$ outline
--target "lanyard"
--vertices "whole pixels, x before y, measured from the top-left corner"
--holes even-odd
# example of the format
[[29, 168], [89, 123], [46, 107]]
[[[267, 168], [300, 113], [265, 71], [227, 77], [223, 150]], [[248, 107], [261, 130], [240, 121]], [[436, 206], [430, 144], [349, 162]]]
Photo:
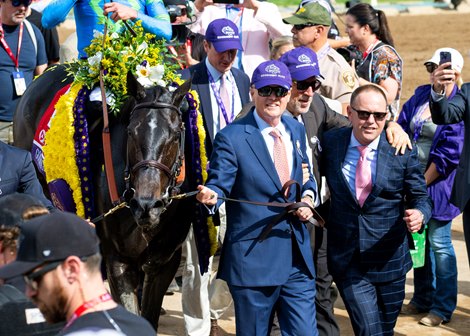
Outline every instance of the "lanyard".
[[[231, 123], [233, 121], [234, 117], [234, 85], [232, 82], [232, 109], [230, 119], [229, 118], [226, 108], [223, 103], [221, 98], [220, 95], [219, 91], [216, 86], [213, 78], [209, 70], [207, 70], [209, 81], [215, 97], [218, 105], [223, 115], [227, 125]], [[224, 75], [223, 73], [222, 76]]]
[[372, 51], [376, 45], [380, 42], [377, 38], [367, 49], [363, 54], [363, 60], [365, 60]]
[[63, 330], [67, 329], [68, 327], [86, 311], [94, 307], [99, 304], [104, 302], [111, 301], [112, 299], [111, 295], [109, 293], [105, 293], [96, 298], [95, 298], [84, 303], [76, 309], [74, 313], [70, 319], [67, 323]]
[[20, 25], [19, 35], [18, 42], [16, 59], [11, 49], [8, 45], [5, 39], [5, 35], [3, 29], [3, 28], [0, 23], [0, 33], [1, 37], [0, 41], [4, 48], [7, 53], [13, 62], [17, 71], [19, 71], [19, 59], [22, 41], [23, 29], [23, 21]]

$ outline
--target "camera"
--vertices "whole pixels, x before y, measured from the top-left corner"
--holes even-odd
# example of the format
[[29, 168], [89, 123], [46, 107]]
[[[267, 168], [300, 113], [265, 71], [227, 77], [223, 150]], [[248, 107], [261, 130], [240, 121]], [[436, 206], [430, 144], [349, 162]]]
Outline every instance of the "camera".
[[170, 22], [172, 23], [176, 21], [176, 18], [185, 15], [187, 15], [187, 9], [185, 8], [180, 7], [176, 5], [170, 5], [166, 6], [167, 11], [170, 17]]
[[356, 67], [363, 61], [363, 57], [361, 52], [353, 46], [350, 45], [350, 46], [338, 48], [337, 51], [351, 66], [353, 59]]

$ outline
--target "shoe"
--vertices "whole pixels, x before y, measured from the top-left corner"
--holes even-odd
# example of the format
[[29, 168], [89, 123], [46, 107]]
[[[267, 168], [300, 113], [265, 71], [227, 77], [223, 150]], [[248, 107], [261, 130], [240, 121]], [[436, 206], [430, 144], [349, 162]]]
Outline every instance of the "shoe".
[[211, 319], [211, 327], [209, 336], [219, 336], [219, 327], [217, 321], [217, 319]]
[[400, 314], [405, 315], [415, 315], [425, 312], [421, 310], [416, 306], [416, 305], [410, 302], [409, 304], [403, 305], [402, 306], [400, 313]]
[[441, 325], [441, 323], [444, 323], [444, 320], [438, 316], [432, 313], [429, 313], [418, 322], [421, 324], [430, 327], [437, 327]]

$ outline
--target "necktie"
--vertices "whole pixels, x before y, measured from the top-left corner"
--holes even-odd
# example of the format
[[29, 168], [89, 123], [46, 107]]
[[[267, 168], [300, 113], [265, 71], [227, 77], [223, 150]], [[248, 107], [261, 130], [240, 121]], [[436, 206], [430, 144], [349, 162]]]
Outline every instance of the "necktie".
[[370, 193], [372, 189], [372, 179], [370, 163], [366, 158], [367, 154], [370, 150], [367, 146], [358, 146], [357, 148], [360, 153], [360, 157], [356, 166], [356, 177], [355, 181], [356, 195], [358, 201], [361, 207], [362, 207], [366, 199]]
[[[232, 113], [231, 108], [231, 102], [228, 85], [226, 76], [223, 74], [220, 78], [220, 82], [219, 93], [221, 98], [222, 104], [223, 104], [228, 118], [231, 113]], [[220, 130], [224, 128], [225, 127], [227, 123], [223, 114], [221, 108], [219, 108], [219, 121], [220, 119], [219, 128]]]
[[280, 179], [282, 186], [289, 180], [290, 180], [290, 176], [287, 157], [285, 145], [284, 144], [280, 132], [275, 128], [269, 133], [274, 139], [273, 156], [274, 160], [274, 164]]

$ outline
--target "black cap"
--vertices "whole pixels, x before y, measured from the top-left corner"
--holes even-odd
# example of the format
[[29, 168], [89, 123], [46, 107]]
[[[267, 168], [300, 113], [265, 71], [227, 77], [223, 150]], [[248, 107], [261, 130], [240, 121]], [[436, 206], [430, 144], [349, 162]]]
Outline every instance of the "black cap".
[[69, 256], [85, 257], [90, 256], [99, 252], [99, 240], [93, 227], [81, 218], [73, 214], [64, 212], [55, 212], [50, 214], [40, 216], [25, 222], [20, 226], [21, 232], [19, 240], [19, 247], [17, 257], [15, 261], [0, 268], [0, 278], [7, 279], [28, 273], [42, 264], [46, 262], [65, 260]]

